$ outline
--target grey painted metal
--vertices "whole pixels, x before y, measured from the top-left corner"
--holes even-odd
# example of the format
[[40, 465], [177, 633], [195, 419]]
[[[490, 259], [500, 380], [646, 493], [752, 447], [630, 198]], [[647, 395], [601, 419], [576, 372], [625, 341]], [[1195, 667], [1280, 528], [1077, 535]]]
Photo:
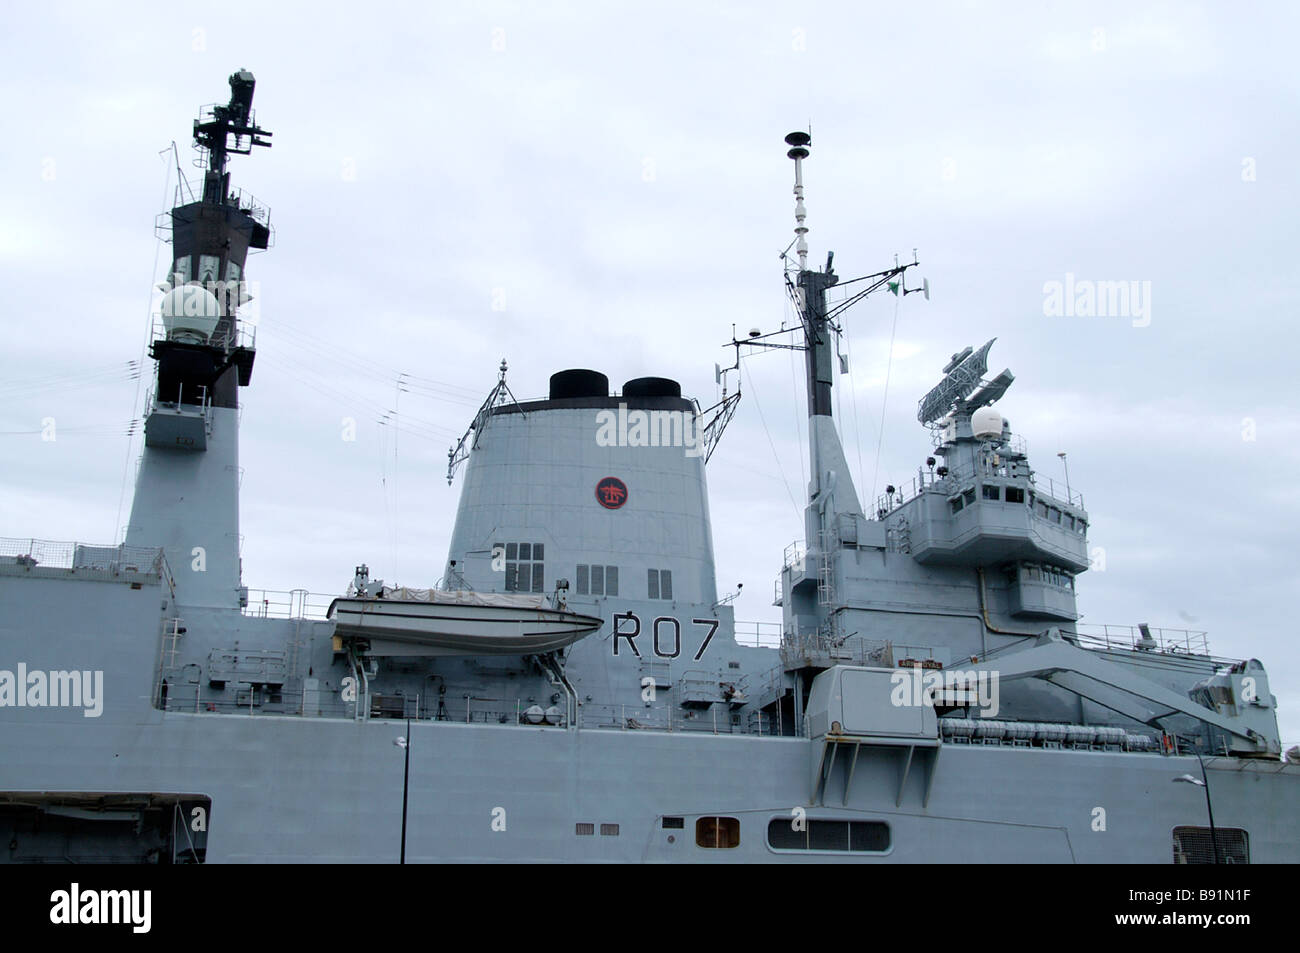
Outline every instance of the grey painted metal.
[[[443, 579], [446, 589], [546, 594], [599, 626], [561, 651], [426, 657], [375, 647], [367, 635], [323, 617], [324, 601], [297, 591], [281, 605], [246, 596], [238, 559], [238, 410], [211, 407], [202, 449], [146, 445], [125, 549], [0, 539], [0, 834], [17, 845], [2, 860], [140, 859], [150, 850], [218, 861], [397, 861], [404, 818], [408, 861], [815, 862], [1171, 862], [1173, 828], [1204, 825], [1204, 806], [1187, 786], [1169, 783], [1196, 763], [1176, 735], [1194, 739], [1213, 787], [1216, 826], [1247, 830], [1252, 861], [1300, 860], [1300, 766], [1280, 760], [1274, 700], [1262, 664], [1211, 657], [1202, 640], [1089, 634], [1075, 624], [1075, 581], [1088, 569], [1088, 515], [1079, 496], [1040, 477], [1010, 425], [975, 436], [972, 401], [956, 402], [917, 478], [863, 509], [830, 416], [825, 341], [809, 359], [811, 469], [804, 542], [786, 551], [777, 588], [784, 621], [772, 638], [741, 635], [728, 599], [718, 597], [704, 456], [698, 443], [634, 439], [619, 412], [677, 414], [678, 433], [698, 432], [697, 404], [677, 397], [581, 397], [514, 403], [502, 383], [450, 460], [467, 464]], [[884, 849], [824, 852], [771, 845], [769, 823], [809, 816], [887, 825]], [[209, 810], [208, 825], [147, 845], [103, 826], [128, 794], [175, 812]], [[697, 845], [699, 830], [739, 832], [733, 848]], [[919, 700], [895, 695], [927, 677], [950, 680]], [[66, 836], [28, 822], [40, 810], [70, 827]], [[798, 287], [824, 294], [827, 272], [803, 273]], [[19, 669], [50, 679], [39, 694], [16, 682]], [[368, 554], [339, 552], [340, 578]], [[835, 333], [822, 302], [811, 332]], [[76, 672], [95, 699], [65, 693]]]

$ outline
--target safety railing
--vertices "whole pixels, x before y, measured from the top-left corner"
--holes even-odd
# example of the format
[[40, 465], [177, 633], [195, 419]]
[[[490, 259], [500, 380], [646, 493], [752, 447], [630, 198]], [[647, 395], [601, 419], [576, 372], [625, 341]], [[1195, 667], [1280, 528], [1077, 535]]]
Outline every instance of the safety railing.
[[125, 572], [147, 575], [159, 575], [170, 587], [174, 582], [162, 548], [130, 546], [124, 544], [109, 545], [25, 538], [0, 537], [0, 565], [26, 569], [41, 567], [46, 569], [79, 570], [94, 570], [115, 575]]
[[783, 631], [783, 624], [779, 622], [737, 621], [734, 626], [735, 640], [738, 645], [749, 647], [776, 648], [780, 647]]
[[1145, 634], [1140, 626], [1099, 624], [1076, 624], [1079, 645], [1088, 648], [1132, 650], [1153, 650], [1173, 654], [1210, 655], [1206, 631], [1147, 627]]
[[243, 615], [258, 618], [326, 620], [329, 606], [336, 596], [313, 594], [306, 590], [276, 591], [272, 590], [248, 589], [247, 604], [242, 607]]

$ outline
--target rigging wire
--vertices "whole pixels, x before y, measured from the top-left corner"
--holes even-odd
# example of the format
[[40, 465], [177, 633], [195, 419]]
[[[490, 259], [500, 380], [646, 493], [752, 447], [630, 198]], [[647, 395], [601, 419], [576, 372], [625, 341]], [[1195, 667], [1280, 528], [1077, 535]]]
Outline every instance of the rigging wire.
[[[284, 354], [275, 354], [270, 360], [271, 365], [287, 377], [335, 401], [353, 409], [360, 407], [364, 412], [377, 418], [385, 418], [395, 412], [380, 402], [362, 395], [333, 381], [326, 383], [318, 379], [308, 379], [295, 371], [310, 372], [310, 366]], [[409, 434], [436, 442], [454, 439], [459, 435], [430, 421], [403, 414], [402, 420], [394, 425]]]
[[131, 360], [86, 371], [63, 372], [36, 377], [0, 382], [0, 397], [7, 399], [21, 399], [48, 390], [62, 391], [74, 388], [104, 386], [137, 379], [139, 375], [139, 366], [136, 361]]
[[741, 358], [741, 369], [749, 376], [750, 392], [753, 396], [754, 405], [757, 410], [784, 485], [796, 514], [796, 518], [800, 517], [799, 507], [791, 490], [769, 429], [766, 423], [757, 395], [757, 390], [753, 383], [752, 373], [748, 371], [746, 362], [748, 358]]
[[[164, 243], [161, 238], [155, 244], [155, 257], [151, 273], [151, 282], [149, 292], [148, 319], [142, 341], [138, 367], [144, 367], [153, 327], [152, 312], [154, 288], [152, 283], [158, 272], [158, 263]], [[122, 528], [121, 515], [125, 497], [130, 462], [134, 445], [134, 432], [127, 442], [118, 505], [112, 539], [116, 540]], [[163, 194], [160, 206], [166, 207], [171, 183], [171, 166], [164, 161], [166, 169]], [[136, 390], [131, 408], [134, 416], [138, 409], [143, 417], [140, 398], [141, 380], [144, 375], [140, 374], [136, 380]], [[174, 139], [169, 150], [164, 148], [159, 154], [161, 158], [169, 151], [177, 154]]]
[[467, 406], [479, 406], [483, 395], [478, 390], [398, 370], [375, 360], [354, 354], [343, 357], [344, 350], [323, 342], [315, 335], [277, 318], [274, 322], [258, 326], [259, 330], [268, 331], [275, 337], [283, 331], [293, 347], [358, 374], [390, 384], [397, 378], [403, 378], [403, 386], [438, 399]]
[[[855, 373], [856, 365], [852, 354], [851, 335], [843, 334], [849, 365], [849, 385], [851, 401], [853, 412], [853, 421], [858, 470], [858, 487], [864, 486], [865, 474], [862, 459], [862, 446], [858, 408], [858, 397], [856, 391]], [[860, 504], [865, 511], [868, 503], [861, 500]]]
[[880, 462], [883, 451], [883, 442], [887, 404], [897, 323], [899, 310], [900, 299], [896, 296], [888, 357], [884, 391], [882, 402], [881, 421], [877, 444], [877, 453], [873, 475], [872, 491], [870, 499], [874, 505], [876, 497], [876, 487]]
[[[804, 469], [805, 459], [802, 448], [807, 445], [801, 425], [803, 419], [800, 412], [806, 401], [806, 396], [801, 398], [798, 376], [800, 359], [797, 351], [791, 349], [790, 354], [793, 393], [794, 398], [791, 404], [794, 416], [795, 438], [796, 447], [800, 448], [798, 455], [801, 482], [801, 486], [806, 488], [809, 482], [809, 478], [806, 474]], [[793, 316], [790, 301], [786, 297], [785, 304], [785, 313], [788, 319]]]

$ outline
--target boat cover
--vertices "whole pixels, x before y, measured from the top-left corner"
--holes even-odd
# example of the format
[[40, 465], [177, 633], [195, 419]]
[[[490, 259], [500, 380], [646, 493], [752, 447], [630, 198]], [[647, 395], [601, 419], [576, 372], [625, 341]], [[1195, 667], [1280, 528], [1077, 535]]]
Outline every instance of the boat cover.
[[444, 590], [386, 586], [383, 591], [385, 600], [507, 608], [547, 610], [551, 608], [548, 598], [542, 594], [528, 594], [480, 592], [468, 590]]

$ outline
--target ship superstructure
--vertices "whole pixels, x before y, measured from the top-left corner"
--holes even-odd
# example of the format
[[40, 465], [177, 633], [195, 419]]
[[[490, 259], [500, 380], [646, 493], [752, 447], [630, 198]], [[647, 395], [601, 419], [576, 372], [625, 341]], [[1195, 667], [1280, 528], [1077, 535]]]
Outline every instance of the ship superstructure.
[[[796, 236], [785, 279], [801, 321], [791, 334], [754, 332], [731, 348], [794, 347], [806, 356], [810, 468], [804, 540], [788, 549], [778, 577], [779, 632], [743, 626], [716, 584], [706, 465], [739, 401], [739, 389], [704, 409], [668, 377], [638, 377], [616, 388], [596, 369], [559, 370], [545, 398], [515, 400], [505, 368], [449, 460], [448, 477], [464, 479], [443, 577], [426, 589], [373, 579], [364, 552], [338, 554], [353, 583], [331, 597], [247, 591], [239, 568], [238, 389], [250, 385], [255, 343], [241, 323], [247, 250], [269, 246], [269, 219], [262, 206], [231, 187], [225, 159], [268, 141], [252, 116], [252, 74], [231, 76], [232, 98], [194, 125], [208, 161], [201, 195], [171, 210], [172, 264], [153, 345], [157, 381], [146, 410], [146, 441], [127, 538], [117, 547], [9, 541], [0, 560], [0, 822], [11, 860], [618, 861], [1294, 861], [1300, 836], [1300, 767], [1283, 761], [1268, 678], [1258, 661], [1213, 658], [1200, 638], [1146, 627], [1093, 634], [1078, 624], [1073, 586], [1088, 566], [1088, 514], [1078, 493], [1043, 478], [996, 405], [1014, 379], [1009, 371], [987, 377], [990, 343], [955, 354], [917, 411], [933, 440], [915, 478], [863, 507], [830, 411], [842, 314], [877, 289], [908, 296], [909, 262], [851, 281], [809, 266], [803, 172], [811, 136], [787, 137], [796, 171]], [[1214, 793], [1214, 823], [1192, 786], [1172, 783], [1194, 771]]]

